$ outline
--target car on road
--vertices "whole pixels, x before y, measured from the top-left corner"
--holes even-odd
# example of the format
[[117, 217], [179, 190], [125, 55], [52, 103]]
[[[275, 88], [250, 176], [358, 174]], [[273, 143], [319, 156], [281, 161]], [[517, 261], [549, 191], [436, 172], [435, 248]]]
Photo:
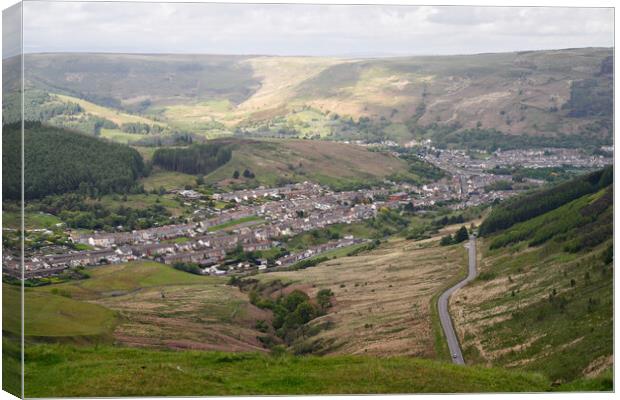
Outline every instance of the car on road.
[[456, 353], [455, 353], [451, 356], [455, 359], [458, 357]]

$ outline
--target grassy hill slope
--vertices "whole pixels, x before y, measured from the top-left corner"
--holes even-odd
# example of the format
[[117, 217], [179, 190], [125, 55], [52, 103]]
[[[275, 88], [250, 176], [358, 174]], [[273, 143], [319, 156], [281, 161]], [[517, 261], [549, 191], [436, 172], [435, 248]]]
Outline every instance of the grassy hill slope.
[[435, 341], [431, 300], [449, 280], [463, 273], [465, 264], [465, 251], [461, 245], [447, 247], [439, 246], [439, 235], [431, 243], [393, 238], [375, 249], [357, 255], [328, 260], [314, 267], [297, 271], [275, 272], [256, 276], [265, 286], [277, 279], [289, 284], [287, 291], [297, 286], [308, 291], [311, 297], [324, 287], [334, 292], [334, 307], [328, 310], [327, 314], [312, 321], [309, 331], [316, 330], [313, 334], [309, 333], [297, 341], [292, 348], [299, 353], [375, 355], [380, 357], [402, 355], [438, 359], [443, 358], [442, 350]]
[[61, 337], [67, 340], [74, 338], [94, 342], [99, 341], [99, 337], [114, 338], [114, 342], [128, 345], [182, 349], [224, 350], [231, 351], [263, 351], [257, 337], [261, 333], [255, 329], [256, 320], [269, 318], [249, 303], [247, 297], [234, 288], [225, 285], [226, 278], [194, 275], [177, 270], [169, 266], [153, 262], [132, 262], [130, 263], [98, 267], [89, 270], [91, 278], [28, 289], [25, 294], [26, 314], [26, 337], [30, 340], [55, 340]]
[[[74, 340], [80, 339], [93, 342], [109, 338], [116, 323], [117, 317], [113, 311], [99, 305], [74, 300], [66, 296], [66, 291], [61, 295], [56, 295], [51, 293], [27, 288], [25, 296], [25, 334], [27, 339], [50, 338], [57, 340], [67, 339]], [[19, 306], [19, 288], [5, 284], [3, 284], [3, 305], [9, 309], [14, 309]], [[18, 336], [21, 330], [19, 321], [13, 321], [9, 312], [3, 315], [3, 329]]]
[[[344, 187], [375, 182], [398, 173], [411, 179], [422, 178], [406, 171], [408, 167], [405, 161], [384, 153], [372, 152], [358, 146], [320, 141], [298, 140], [250, 140], [226, 139], [225, 142], [230, 143], [233, 149], [232, 160], [205, 177], [206, 181], [211, 183], [222, 182], [226, 184], [274, 185], [284, 183], [310, 180], [336, 187]], [[255, 179], [244, 180], [242, 176], [239, 180], [231, 180], [235, 170], [241, 173], [247, 168], [255, 174]]]
[[[376, 121], [385, 118], [389, 123], [382, 133], [401, 141], [432, 132], [426, 129], [436, 123], [458, 129], [496, 129], [507, 134], [532, 135], [587, 134], [600, 139], [611, 138], [611, 48], [585, 48], [557, 50], [451, 56], [428, 56], [353, 60], [313, 57], [256, 57], [196, 55], [62, 54], [34, 54], [26, 56], [27, 86], [86, 99], [101, 105], [155, 115], [178, 127], [196, 132], [219, 134], [235, 126], [260, 126], [279, 129], [292, 129], [306, 136], [340, 133], [341, 127], [331, 119], [336, 115], [355, 118], [368, 117]], [[309, 118], [298, 117], [309, 109], [314, 111]]]
[[[580, 196], [515, 224], [504, 230], [486, 236], [481, 243], [480, 273], [476, 281], [456, 293], [450, 302], [466, 360], [470, 363], [489, 364], [543, 372], [554, 381], [564, 382], [583, 377], [593, 377], [609, 370], [613, 362], [613, 188], [608, 181], [608, 186]], [[540, 204], [550, 204], [554, 188], [520, 200], [533, 203], [533, 197]], [[500, 210], [494, 210], [489, 218], [506, 211], [500, 205]], [[578, 186], [579, 177], [571, 183]]]
[[248, 353], [237, 354], [193, 351], [180, 352], [119, 348], [100, 346], [96, 348], [79, 348], [56, 345], [28, 346], [26, 353], [26, 397], [132, 396], [203, 395], [350, 394], [397, 393], [443, 393], [458, 392], [543, 391], [551, 389], [549, 383], [542, 375], [476, 367], [461, 367], [450, 364], [404, 357], [380, 358], [357, 356], [311, 357], [271, 356]]
[[25, 72], [27, 85], [32, 85], [54, 92], [71, 95], [89, 100], [99, 104], [139, 111], [147, 108], [153, 103], [164, 103], [174, 99], [178, 101], [195, 100], [228, 99], [236, 103], [248, 97], [258, 86], [258, 81], [254, 78], [252, 69], [241, 62], [248, 57], [238, 56], [198, 55], [166, 55], [82, 53], [64, 53], [48, 54], [30, 54], [24, 58], [28, 68]]

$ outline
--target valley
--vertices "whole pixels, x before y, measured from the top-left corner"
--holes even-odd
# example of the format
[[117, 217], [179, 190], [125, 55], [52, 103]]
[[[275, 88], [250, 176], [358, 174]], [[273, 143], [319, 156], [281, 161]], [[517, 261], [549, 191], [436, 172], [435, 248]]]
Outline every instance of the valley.
[[[167, 137], [179, 131], [210, 138], [235, 134], [256, 137], [313, 137], [339, 141], [354, 140], [369, 142], [393, 141], [403, 144], [413, 139], [430, 139], [443, 146], [451, 144], [444, 139], [464, 132], [500, 136], [504, 142], [520, 136], [530, 138], [530, 144], [564, 141], [572, 147], [594, 142], [600, 145], [611, 144], [610, 48], [585, 48], [559, 50], [450, 56], [359, 59], [185, 55], [78, 54], [63, 53], [27, 55], [25, 76], [27, 92], [31, 91], [41, 109], [55, 100], [41, 98], [41, 91], [56, 97], [56, 102], [80, 105], [70, 118], [54, 116], [51, 123], [76, 126], [74, 119], [100, 119], [101, 136], [122, 142], [151, 141], [148, 135], [121, 132], [122, 123], [139, 122], [158, 127]], [[92, 121], [77, 129], [92, 130]], [[10, 114], [10, 104], [5, 106], [5, 114]]]
[[[3, 307], [19, 311], [23, 283], [26, 396], [208, 395], [593, 391], [613, 391], [613, 145], [612, 48], [571, 49], [447, 56], [356, 58], [165, 54], [69, 53], [28, 54], [26, 58], [23, 143], [17, 97], [8, 95], [3, 103]], [[3, 359], [7, 365], [19, 363], [20, 316], [3, 313]], [[476, 243], [477, 276], [448, 295], [446, 311], [437, 305], [441, 295], [468, 275], [468, 247]], [[452, 321], [463, 355], [454, 357], [442, 329], [440, 314]], [[19, 376], [2, 370], [7, 385], [19, 385]], [[21, 176], [21, 150], [26, 164]]]

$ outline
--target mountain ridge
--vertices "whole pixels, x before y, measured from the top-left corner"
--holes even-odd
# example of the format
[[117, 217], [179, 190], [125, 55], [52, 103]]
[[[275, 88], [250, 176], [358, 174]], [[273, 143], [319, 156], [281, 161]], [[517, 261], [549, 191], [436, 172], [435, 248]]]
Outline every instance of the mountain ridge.
[[[79, 97], [104, 106], [152, 117], [182, 128], [203, 133], [212, 132], [215, 127], [229, 131], [240, 128], [251, 132], [287, 128], [297, 132], [297, 136], [308, 136], [304, 128], [323, 129], [331, 136], [352, 136], [343, 133], [342, 118], [357, 121], [366, 118], [404, 133], [394, 136], [381, 125], [377, 135], [404, 141], [420, 137], [426, 128], [435, 124], [453, 129], [495, 129], [510, 135], [577, 135], [586, 132], [605, 138], [611, 138], [611, 112], [613, 105], [611, 93], [613, 54], [610, 48], [568, 49], [446, 56], [442, 55], [371, 58], [300, 57], [181, 54], [53, 53], [26, 54], [26, 87]], [[315, 113], [307, 120], [297, 121], [305, 109]]]

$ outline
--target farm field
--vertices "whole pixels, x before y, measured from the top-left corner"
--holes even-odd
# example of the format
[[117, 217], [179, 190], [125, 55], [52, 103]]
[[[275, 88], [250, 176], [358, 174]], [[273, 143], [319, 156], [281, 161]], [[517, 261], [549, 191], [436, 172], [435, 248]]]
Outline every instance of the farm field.
[[[24, 225], [26, 229], [41, 229], [48, 228], [46, 229], [54, 228], [58, 224], [63, 222], [58, 217], [40, 212], [30, 212], [26, 211], [24, 214]], [[20, 229], [21, 223], [20, 211], [11, 211], [5, 210], [2, 215], [3, 225], [5, 227], [15, 229]]]
[[124, 132], [119, 129], [101, 129], [100, 136], [111, 141], [126, 144], [132, 144], [132, 143], [149, 137], [149, 135], [137, 134], [133, 134]]
[[207, 231], [212, 232], [223, 230], [228, 230], [235, 229], [247, 226], [252, 226], [260, 224], [264, 222], [263, 218], [256, 216], [250, 216], [232, 220], [222, 224], [214, 226], [208, 228]]
[[162, 194], [164, 195], [150, 194], [129, 194], [125, 196], [127, 197], [122, 199], [117, 195], [103, 195], [100, 201], [104, 206], [111, 207], [115, 207], [119, 205], [132, 208], [143, 208], [156, 205], [160, 205], [166, 208], [174, 216], [178, 216], [184, 213], [185, 209], [181, 202], [172, 194]]

